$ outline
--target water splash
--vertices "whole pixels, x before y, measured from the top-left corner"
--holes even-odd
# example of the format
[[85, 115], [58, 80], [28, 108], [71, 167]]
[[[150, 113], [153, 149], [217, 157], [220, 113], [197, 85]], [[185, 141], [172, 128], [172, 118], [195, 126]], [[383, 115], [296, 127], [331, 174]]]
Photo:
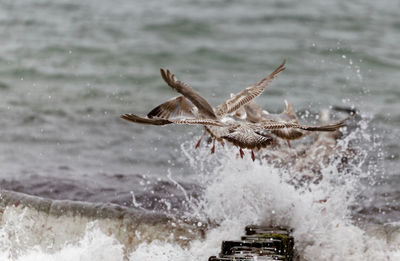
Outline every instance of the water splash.
[[[318, 178], [306, 183], [301, 178], [295, 179], [293, 175], [309, 177], [312, 170], [305, 168], [296, 170], [296, 164], [283, 165], [265, 164], [265, 162], [252, 162], [248, 156], [243, 160], [237, 159], [236, 150], [227, 148], [220, 149], [217, 155], [210, 160], [205, 159], [206, 150], [194, 152], [183, 146], [183, 151], [190, 159], [193, 169], [201, 170], [198, 181], [204, 186], [203, 198], [192, 203], [192, 211], [187, 214], [208, 222], [220, 224], [218, 228], [210, 231], [204, 244], [208, 245], [212, 233], [223, 234], [224, 227], [231, 231], [230, 238], [239, 238], [237, 229], [249, 224], [280, 225], [293, 227], [297, 251], [301, 260], [395, 260], [400, 254], [400, 233], [394, 228], [396, 236], [384, 234], [384, 226], [377, 232], [367, 232], [368, 224], [356, 224], [352, 210], [361, 194], [371, 189], [370, 184], [382, 170], [379, 164], [380, 146], [377, 135], [367, 133], [368, 119], [361, 121], [355, 130], [347, 133], [345, 137], [337, 142], [332, 149], [335, 153], [325, 161], [320, 158], [321, 154], [311, 151], [311, 158], [319, 163]], [[281, 152], [280, 157], [287, 163], [288, 155]], [[212, 171], [207, 171], [207, 166], [204, 162], [213, 164]], [[370, 163], [370, 158], [376, 156], [378, 162]], [[310, 168], [315, 168], [315, 164], [310, 164]], [[346, 154], [351, 150], [353, 154]]]
[[[236, 148], [219, 147], [215, 155], [210, 156], [208, 146], [196, 151], [192, 149], [192, 143], [182, 143], [182, 152], [187, 158], [191, 168], [197, 175], [197, 181], [202, 189], [201, 197], [193, 197], [173, 178], [173, 173], [169, 172], [168, 179], [180, 189], [184, 195], [186, 208], [185, 217], [199, 219], [199, 225], [212, 224], [203, 239], [194, 239], [186, 246], [158, 239], [141, 243], [130, 253], [113, 237], [105, 234], [94, 222], [89, 224], [84, 234], [56, 249], [48, 242], [40, 246], [30, 244], [26, 234], [19, 234], [32, 220], [23, 219], [24, 214], [8, 218], [9, 222], [4, 224], [0, 231], [2, 260], [69, 260], [73, 259], [90, 260], [206, 260], [208, 256], [217, 254], [222, 240], [239, 238], [245, 225], [251, 224], [272, 225], [282, 225], [291, 227], [296, 241], [295, 246], [299, 260], [395, 260], [400, 258], [400, 230], [398, 225], [394, 224], [372, 227], [355, 221], [353, 207], [358, 204], [358, 197], [371, 183], [362, 181], [366, 179], [372, 180], [380, 165], [368, 161], [379, 146], [375, 135], [367, 133], [367, 122], [362, 121], [356, 129], [337, 142], [332, 149], [338, 153], [321, 162], [320, 154], [315, 154], [314, 161], [320, 164], [317, 172], [306, 168], [298, 169], [296, 164], [283, 165], [276, 161], [268, 163], [264, 160], [253, 162], [248, 153], [244, 159], [238, 158]], [[282, 151], [279, 155], [286, 163], [297, 150]], [[344, 161], [339, 155], [344, 155], [351, 148], [358, 153]], [[308, 181], [295, 177], [305, 175]]]
[[[322, 165], [319, 173], [322, 177], [316, 182], [298, 184], [293, 182], [293, 167], [285, 168], [278, 168], [274, 165], [251, 161], [250, 156], [243, 159], [237, 159], [235, 149], [220, 148], [215, 157], [210, 158], [208, 148], [193, 152], [188, 144], [183, 146], [184, 154], [188, 156], [193, 168], [198, 171], [198, 180], [204, 187], [202, 199], [190, 202], [192, 209], [186, 214], [208, 222], [220, 224], [217, 227], [208, 231], [205, 240], [193, 240], [188, 248], [183, 248], [157, 241], [143, 244], [130, 256], [130, 260], [204, 260], [209, 256], [218, 253], [221, 241], [225, 239], [238, 239], [244, 226], [250, 224], [275, 225], [284, 225], [293, 227], [298, 260], [397, 260], [400, 256], [400, 228], [393, 229], [390, 238], [384, 226], [372, 231], [356, 224], [351, 209], [364, 185], [360, 182], [367, 177], [373, 179], [375, 169], [369, 167], [368, 158], [379, 144], [371, 142], [376, 137], [365, 133], [366, 128], [360, 127], [338, 142], [335, 149], [342, 153], [352, 148], [360, 152], [344, 165], [342, 157], [332, 157], [326, 165]], [[304, 168], [302, 172], [296, 171], [297, 175], [307, 172]], [[204, 162], [210, 163], [213, 167], [207, 166]], [[364, 126], [367, 122], [362, 122], [359, 126]], [[362, 146], [367, 143], [369, 147]], [[287, 155], [281, 155], [284, 159]]]

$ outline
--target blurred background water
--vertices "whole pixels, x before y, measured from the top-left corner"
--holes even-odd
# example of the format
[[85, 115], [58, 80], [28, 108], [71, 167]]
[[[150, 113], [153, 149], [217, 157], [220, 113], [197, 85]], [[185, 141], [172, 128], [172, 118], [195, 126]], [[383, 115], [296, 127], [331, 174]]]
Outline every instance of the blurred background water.
[[379, 223], [399, 221], [400, 209], [399, 168], [400, 86], [399, 82], [400, 56], [399, 46], [400, 36], [399, 2], [394, 0], [376, 1], [246, 1], [221, 1], [169, 0], [163, 1], [45, 0], [5, 1], [0, 2], [0, 121], [1, 131], [0, 140], [1, 188], [56, 199], [66, 199], [96, 202], [113, 202], [131, 207], [133, 191], [137, 201], [150, 209], [163, 208], [158, 201], [166, 197], [179, 209], [182, 192], [166, 177], [169, 170], [184, 188], [191, 193], [201, 193], [196, 180], [196, 174], [181, 151], [181, 143], [193, 140], [202, 132], [201, 128], [168, 126], [163, 128], [134, 125], [120, 119], [119, 115], [125, 113], [145, 114], [156, 105], [176, 95], [162, 80], [158, 68], [168, 68], [199, 91], [213, 105], [217, 105], [236, 92], [264, 77], [286, 58], [288, 67], [257, 101], [262, 107], [275, 112], [283, 109], [283, 99], [288, 99], [298, 111], [309, 109], [315, 113], [332, 105], [353, 106], [372, 119], [368, 127], [375, 143], [376, 153], [370, 160], [376, 165], [374, 182], [365, 196], [371, 200], [359, 211], [368, 222]]

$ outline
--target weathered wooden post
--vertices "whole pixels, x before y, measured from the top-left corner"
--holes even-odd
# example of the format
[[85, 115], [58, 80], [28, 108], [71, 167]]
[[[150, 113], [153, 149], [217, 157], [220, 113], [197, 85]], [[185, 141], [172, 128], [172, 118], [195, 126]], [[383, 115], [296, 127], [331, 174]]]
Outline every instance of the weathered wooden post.
[[245, 227], [246, 235], [241, 237], [241, 240], [223, 241], [222, 244], [221, 252], [218, 257], [214, 256], [210, 257], [208, 261], [229, 261], [266, 260], [278, 260], [293, 261], [293, 254], [294, 240], [290, 233], [290, 229], [283, 227], [275, 227], [255, 226], [253, 225]]

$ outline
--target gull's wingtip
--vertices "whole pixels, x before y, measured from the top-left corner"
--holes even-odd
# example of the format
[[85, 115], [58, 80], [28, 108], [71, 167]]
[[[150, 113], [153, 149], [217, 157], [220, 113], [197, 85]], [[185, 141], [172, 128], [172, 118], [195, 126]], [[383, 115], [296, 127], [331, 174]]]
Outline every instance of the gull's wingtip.
[[276, 75], [281, 72], [285, 70], [286, 69], [285, 65], [286, 63], [286, 59], [284, 59], [282, 63], [278, 66], [272, 74], [275, 75]]
[[130, 120], [131, 116], [130, 114], [122, 114], [121, 113], [120, 118], [126, 120]]
[[129, 113], [120, 115], [120, 119], [121, 118], [126, 120], [135, 121], [133, 120], [144, 119], [134, 114], [127, 114]]
[[285, 64], [286, 66], [286, 59], [284, 59], [280, 67], [282, 68], [282, 71], [286, 69]]
[[124, 114], [120, 116], [122, 119], [137, 123], [141, 124], [158, 125], [164, 125], [174, 123], [166, 119], [158, 118], [146, 118], [138, 116], [134, 114]]
[[166, 74], [164, 69], [162, 68], [160, 68], [160, 73], [163, 78], [164, 78], [165, 73]]

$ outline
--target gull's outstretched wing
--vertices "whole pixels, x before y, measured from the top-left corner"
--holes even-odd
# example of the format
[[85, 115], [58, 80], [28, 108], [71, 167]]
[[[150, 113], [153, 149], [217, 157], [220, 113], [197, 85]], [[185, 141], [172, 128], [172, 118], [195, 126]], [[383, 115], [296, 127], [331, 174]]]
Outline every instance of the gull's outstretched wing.
[[346, 118], [345, 119], [335, 123], [331, 124], [316, 126], [310, 126], [287, 122], [269, 121], [262, 122], [254, 124], [253, 123], [253, 127], [257, 130], [262, 130], [260, 129], [269, 130], [274, 130], [287, 128], [291, 128], [300, 129], [308, 131], [335, 131], [340, 128], [344, 126], [345, 126], [345, 121], [349, 119], [350, 117], [350, 116]]
[[125, 114], [120, 116], [123, 119], [137, 123], [141, 124], [156, 125], [165, 125], [173, 123], [175, 124], [190, 125], [202, 125], [213, 126], [226, 127], [226, 125], [216, 120], [208, 119], [170, 119], [170, 120], [159, 118], [146, 118], [138, 116], [134, 114]]
[[161, 75], [165, 82], [176, 91], [180, 93], [194, 104], [198, 109], [200, 114], [211, 119], [215, 119], [217, 118], [211, 105], [191, 87], [187, 84], [183, 82], [178, 80], [175, 75], [168, 70], [164, 71], [163, 69], [160, 69]]
[[248, 87], [235, 95], [229, 99], [225, 102], [216, 107], [216, 111], [217, 115], [229, 114], [235, 111], [242, 106], [246, 104], [256, 97], [260, 95], [268, 85], [279, 73], [285, 69], [284, 64], [285, 66], [285, 59], [282, 64], [278, 68], [265, 78], [253, 85]]
[[183, 96], [178, 96], [163, 103], [159, 105], [150, 111], [147, 115], [148, 118], [152, 118], [154, 117], [166, 119], [183, 116], [196, 117], [196, 113], [197, 109], [192, 103]]
[[227, 127], [227, 125], [219, 121], [211, 119], [170, 119], [170, 121], [176, 124], [196, 125], [217, 126], [220, 127]]
[[335, 131], [339, 129], [340, 128], [345, 126], [345, 121], [349, 119], [350, 117], [351, 116], [345, 118], [345, 119], [335, 123], [326, 125], [316, 126], [308, 126], [300, 125], [298, 124], [299, 128], [298, 126], [297, 128], [308, 131]]
[[301, 130], [297, 129], [290, 129], [286, 128], [284, 129], [279, 129], [271, 131], [273, 134], [280, 138], [288, 140], [292, 140], [299, 139], [306, 135], [306, 133]]
[[164, 125], [174, 123], [166, 119], [156, 118], [145, 118], [132, 114], [125, 114], [120, 116], [123, 119], [133, 122], [141, 124], [156, 125]]

